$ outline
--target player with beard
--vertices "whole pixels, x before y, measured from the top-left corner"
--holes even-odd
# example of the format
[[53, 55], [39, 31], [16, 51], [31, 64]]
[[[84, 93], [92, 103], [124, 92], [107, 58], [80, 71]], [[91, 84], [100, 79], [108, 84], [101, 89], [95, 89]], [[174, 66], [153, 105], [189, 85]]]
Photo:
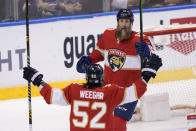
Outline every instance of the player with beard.
[[[98, 47], [88, 56], [82, 56], [77, 64], [77, 71], [81, 73], [85, 73], [87, 66], [92, 63], [96, 63], [104, 60], [104, 75], [103, 84], [113, 83], [119, 85], [123, 87], [127, 87], [131, 85], [141, 77], [141, 61], [140, 56], [148, 57], [151, 58], [151, 53], [152, 47], [149, 39], [144, 34], [143, 38], [143, 42], [140, 42], [140, 34], [132, 30], [134, 18], [132, 11], [128, 9], [120, 9], [117, 15], [117, 29], [108, 29], [104, 32], [96, 45]], [[129, 103], [116, 107], [114, 114], [115, 116], [113, 120], [113, 131], [126, 131], [126, 124], [131, 118], [134, 112], [136, 105], [138, 101], [134, 101], [136, 102]], [[136, 44], [137, 42], [137, 46], [135, 46]]]
[[[116, 35], [116, 39], [117, 37], [119, 41], [121, 41], [129, 39], [130, 35], [131, 37], [131, 32], [132, 28], [131, 30], [132, 26], [131, 25], [127, 27], [125, 26], [127, 25], [123, 25], [123, 18], [122, 20], [121, 18], [120, 21], [122, 21], [122, 22], [120, 22], [118, 23], [122, 25], [117, 25]], [[127, 19], [125, 21], [127, 24]]]

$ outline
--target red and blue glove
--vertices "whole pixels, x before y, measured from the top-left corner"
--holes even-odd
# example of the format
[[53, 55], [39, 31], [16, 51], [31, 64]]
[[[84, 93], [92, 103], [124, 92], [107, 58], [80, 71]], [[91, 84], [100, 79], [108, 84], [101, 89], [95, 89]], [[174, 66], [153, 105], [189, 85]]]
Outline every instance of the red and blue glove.
[[147, 43], [145, 42], [136, 42], [135, 44], [136, 52], [138, 55], [149, 58], [151, 57], [151, 52], [149, 48]]
[[79, 73], [86, 73], [86, 70], [89, 65], [92, 64], [92, 61], [90, 57], [88, 56], [82, 56], [78, 62], [77, 63], [76, 68]]

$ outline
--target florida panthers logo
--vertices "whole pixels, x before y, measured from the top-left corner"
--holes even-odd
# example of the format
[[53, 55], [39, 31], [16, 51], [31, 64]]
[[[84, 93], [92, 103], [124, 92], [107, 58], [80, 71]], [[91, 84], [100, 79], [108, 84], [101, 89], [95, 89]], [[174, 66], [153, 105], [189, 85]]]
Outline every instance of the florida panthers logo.
[[113, 72], [116, 72], [121, 69], [124, 64], [126, 57], [126, 53], [120, 50], [116, 49], [109, 49], [108, 52], [108, 62], [110, 67]]

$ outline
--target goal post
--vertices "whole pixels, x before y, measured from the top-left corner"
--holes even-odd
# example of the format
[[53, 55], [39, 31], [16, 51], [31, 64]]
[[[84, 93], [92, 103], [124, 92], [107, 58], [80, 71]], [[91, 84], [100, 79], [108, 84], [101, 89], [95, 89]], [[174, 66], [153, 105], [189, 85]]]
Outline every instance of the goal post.
[[188, 27], [180, 28], [172, 29], [160, 30], [154, 31], [144, 32], [145, 35], [150, 36], [166, 35], [171, 34], [180, 33], [189, 32], [196, 31], [196, 26], [194, 27]]

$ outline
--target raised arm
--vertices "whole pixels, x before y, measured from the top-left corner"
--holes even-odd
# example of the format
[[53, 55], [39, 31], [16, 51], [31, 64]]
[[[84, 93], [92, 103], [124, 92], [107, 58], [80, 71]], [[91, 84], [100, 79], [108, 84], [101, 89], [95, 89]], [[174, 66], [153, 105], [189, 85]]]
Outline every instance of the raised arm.
[[69, 103], [65, 96], [63, 91], [57, 88], [53, 88], [48, 84], [41, 79], [43, 79], [43, 75], [41, 74], [35, 69], [31, 67], [25, 67], [23, 71], [23, 78], [28, 81], [31, 81], [33, 84], [34, 85], [38, 87], [41, 95], [43, 96], [45, 101], [46, 101], [47, 104], [54, 104], [61, 105], [65, 106], [70, 104]]
[[142, 76], [140, 80], [138, 80], [133, 84], [131, 86], [126, 88], [125, 90], [124, 99], [121, 104], [127, 103], [135, 101], [139, 99], [143, 96], [147, 89], [147, 84], [151, 77], [155, 78], [156, 74], [156, 73], [162, 65], [162, 59], [157, 55], [153, 54], [149, 61], [145, 61], [144, 66], [142, 69], [141, 76]]

